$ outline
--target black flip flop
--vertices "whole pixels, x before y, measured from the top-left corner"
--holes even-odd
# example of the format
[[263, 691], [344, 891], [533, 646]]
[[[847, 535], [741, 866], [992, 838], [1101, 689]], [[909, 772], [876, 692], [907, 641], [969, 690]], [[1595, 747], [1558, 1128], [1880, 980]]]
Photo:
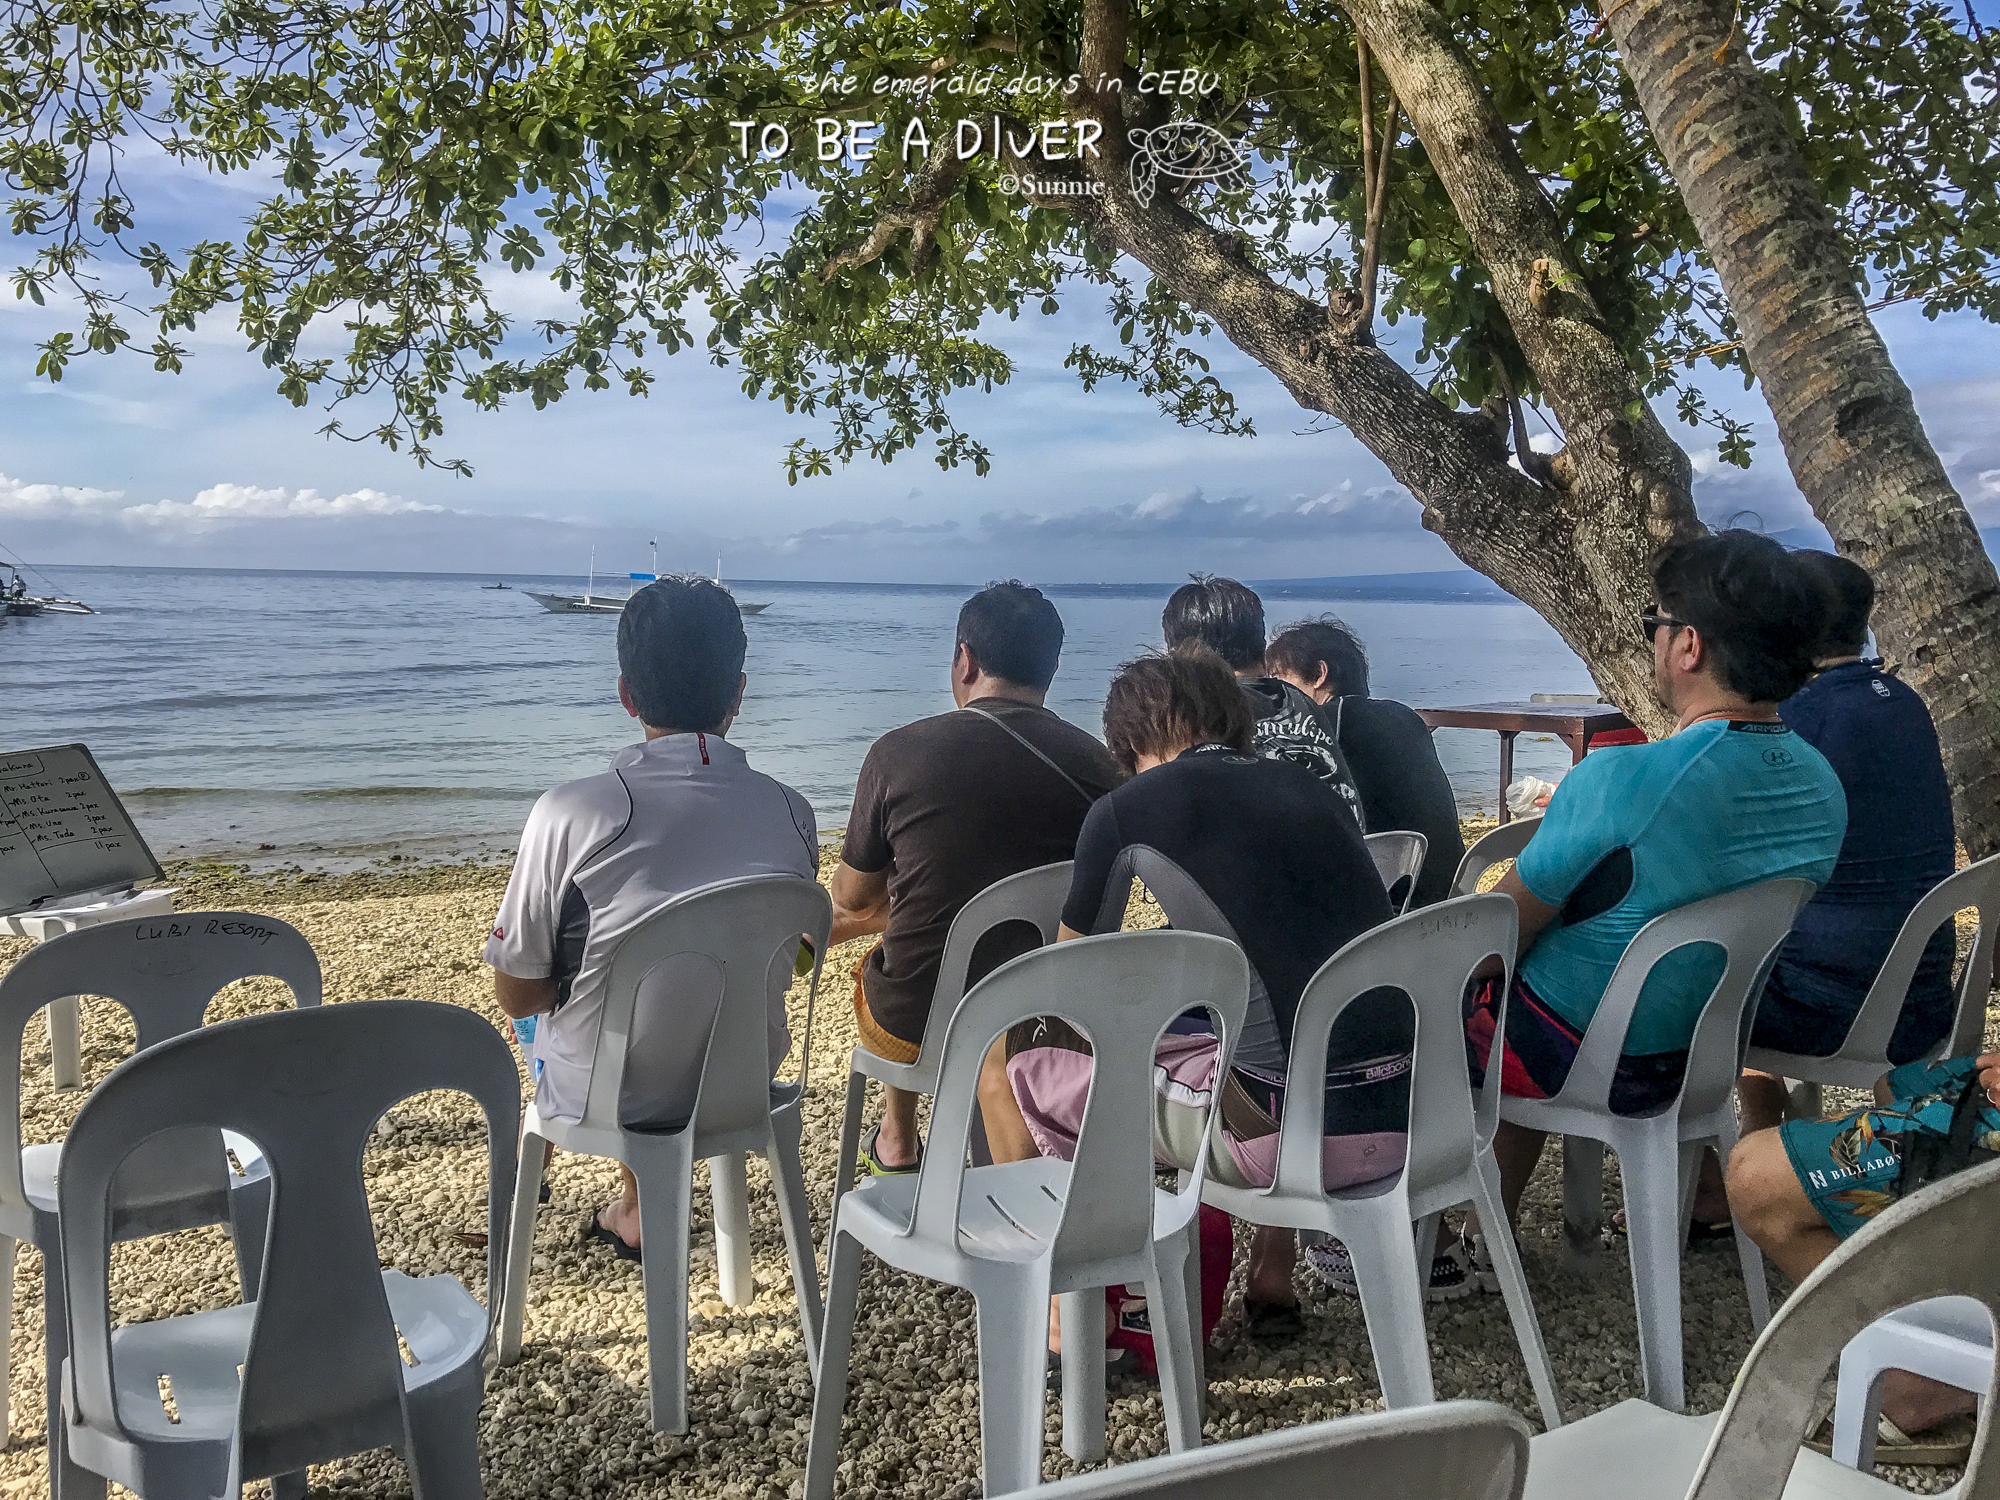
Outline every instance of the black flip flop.
[[[1127, 1372], [1129, 1350], [1122, 1346], [1105, 1348], [1105, 1373], [1107, 1381], [1123, 1375]], [[1047, 1368], [1046, 1383], [1048, 1391], [1059, 1394], [1062, 1390], [1062, 1357], [1059, 1351], [1052, 1350], [1047, 1353]]]
[[1306, 1328], [1300, 1308], [1296, 1302], [1287, 1304], [1250, 1301], [1245, 1298], [1245, 1332], [1249, 1337], [1262, 1341], [1282, 1341], [1295, 1339], [1304, 1335]]
[[600, 1240], [610, 1245], [619, 1260], [635, 1262], [641, 1261], [641, 1249], [627, 1243], [615, 1232], [602, 1225], [600, 1218], [602, 1209], [592, 1211], [585, 1224], [582, 1237], [584, 1243]]

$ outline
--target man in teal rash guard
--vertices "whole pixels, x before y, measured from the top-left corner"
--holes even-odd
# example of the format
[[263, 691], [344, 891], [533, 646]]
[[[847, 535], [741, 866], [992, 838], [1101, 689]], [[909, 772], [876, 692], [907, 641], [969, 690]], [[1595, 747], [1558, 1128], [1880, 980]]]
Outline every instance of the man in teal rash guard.
[[[1694, 901], [1782, 876], [1823, 883], [1835, 867], [1847, 821], [1843, 788], [1826, 760], [1780, 720], [1776, 707], [1808, 678], [1825, 606], [1819, 585], [1780, 544], [1747, 532], [1727, 531], [1664, 548], [1651, 567], [1657, 603], [1637, 623], [1653, 648], [1656, 692], [1677, 720], [1674, 734], [1654, 743], [1596, 750], [1564, 777], [1536, 834], [1497, 887], [1520, 906], [1520, 958], [1507, 1009], [1502, 1088], [1509, 1094], [1542, 1099], [1560, 1091], [1584, 1033], [1627, 945], [1647, 921]], [[1610, 1096], [1614, 1111], [1639, 1115], [1670, 1102], [1679, 1089], [1695, 1024], [1723, 964], [1717, 949], [1688, 947], [1654, 968], [1633, 1015]], [[1495, 1143], [1510, 1221], [1545, 1140], [1540, 1133], [1503, 1123]], [[1474, 1067], [1483, 1076], [1492, 1048], [1500, 981], [1497, 973], [1476, 985], [1468, 998], [1467, 1030]]]

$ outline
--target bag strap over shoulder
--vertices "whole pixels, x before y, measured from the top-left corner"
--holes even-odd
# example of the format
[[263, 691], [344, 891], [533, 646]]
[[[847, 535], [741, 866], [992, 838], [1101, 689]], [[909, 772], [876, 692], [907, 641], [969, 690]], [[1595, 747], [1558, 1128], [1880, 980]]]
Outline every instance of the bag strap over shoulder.
[[966, 705], [963, 711], [975, 714], [992, 723], [1053, 771], [1089, 805], [1094, 805], [1096, 797], [1088, 791], [1053, 759], [998, 716], [986, 710], [973, 705]]

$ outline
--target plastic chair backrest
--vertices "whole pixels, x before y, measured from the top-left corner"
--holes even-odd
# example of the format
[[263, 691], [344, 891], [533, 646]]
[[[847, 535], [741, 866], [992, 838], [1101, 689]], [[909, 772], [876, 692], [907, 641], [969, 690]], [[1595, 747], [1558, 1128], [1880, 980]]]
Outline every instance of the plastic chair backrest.
[[2000, 857], [1999, 853], [1952, 874], [1927, 893], [1910, 912], [1835, 1056], [1868, 1062], [1885, 1059], [1913, 977], [1934, 931], [1967, 906], [1977, 910], [1977, 926], [1972, 950], [1961, 972], [1956, 994], [1953, 1027], [1931, 1056], [1953, 1057], [1981, 1051], [1987, 998], [1992, 985], [1996, 934], [2000, 934]]
[[[21, 1172], [20, 1059], [23, 1034], [33, 1016], [52, 1002], [73, 995], [104, 996], [121, 1005], [133, 1018], [138, 1052], [201, 1027], [208, 1004], [228, 985], [249, 977], [274, 977], [289, 986], [297, 1008], [318, 1007], [322, 997], [321, 967], [311, 945], [295, 928], [273, 917], [237, 911], [201, 911], [122, 920], [76, 930], [31, 948], [0, 980], [0, 1207], [28, 1213]], [[210, 1144], [184, 1137], [151, 1144], [132, 1162], [128, 1182], [145, 1181], [149, 1197], [225, 1194], [227, 1168], [217, 1137]]]
[[1399, 883], [1407, 881], [1401, 899], [1393, 908], [1399, 915], [1414, 894], [1415, 883], [1421, 873], [1428, 849], [1428, 837], [1420, 832], [1404, 830], [1392, 830], [1364, 835], [1364, 841], [1386, 891], [1394, 898]]
[[796, 875], [769, 874], [715, 883], [677, 896], [646, 917], [623, 938], [610, 958], [597, 1043], [581, 1125], [614, 1132], [620, 1130], [619, 1107], [640, 989], [650, 972], [670, 959], [689, 954], [705, 957], [722, 975], [721, 996], [707, 1037], [690, 1036], [688, 1043], [706, 1048], [692, 1124], [701, 1138], [759, 1129], [769, 1117], [772, 1072], [783, 1059], [770, 1059], [767, 1019], [774, 964], [790, 975], [801, 936], [813, 943], [815, 990], [828, 945], [832, 905], [824, 886]]
[[[1510, 968], [1518, 933], [1518, 908], [1511, 898], [1493, 893], [1455, 898], [1394, 919], [1357, 937], [1332, 956], [1306, 985], [1296, 1013], [1288, 1078], [1324, 1078], [1331, 1030], [1351, 1002], [1377, 988], [1396, 988], [1409, 996], [1416, 1018], [1403, 1189], [1411, 1194], [1458, 1179], [1470, 1169], [1476, 1142], [1491, 1138], [1497, 1119], [1499, 1069], [1489, 1069], [1487, 1086], [1476, 1103], [1467, 1075], [1463, 1015], [1464, 993], [1476, 967], [1496, 955]], [[1324, 1101], [1318, 1089], [1288, 1088], [1280, 1128], [1280, 1148], [1272, 1195], [1317, 1201], [1323, 1196]]]
[[1080, 1474], [1037, 1489], [1037, 1500], [1243, 1500], [1244, 1495], [1367, 1496], [1367, 1500], [1518, 1500], [1524, 1490], [1530, 1458], [1528, 1425], [1516, 1412], [1489, 1401], [1452, 1402], [1338, 1418]]
[[70, 1337], [69, 1398], [77, 1421], [129, 1442], [113, 1396], [108, 1299], [109, 1197], [113, 1176], [133, 1149], [168, 1127], [226, 1128], [253, 1139], [262, 1150], [274, 1182], [260, 1287], [239, 1402], [238, 1472], [251, 1476], [293, 1471], [343, 1452], [404, 1442], [402, 1361], [386, 1296], [363, 1176], [363, 1152], [381, 1115], [419, 1091], [446, 1089], [468, 1093], [484, 1113], [488, 1137], [488, 1301], [498, 1314], [515, 1165], [520, 1089], [511, 1051], [488, 1021], [455, 1005], [383, 999], [246, 1017], [196, 1030], [139, 1053], [116, 1069], [82, 1106], [64, 1146], [58, 1189]]
[[[2000, 1327], [2000, 1255], [1992, 1254], [1993, 1228], [2000, 1219], [2000, 1161], [1959, 1173], [1890, 1206], [1837, 1248], [1801, 1283], [1760, 1335], [1739, 1372], [1690, 1489], [1687, 1500], [1724, 1500], [1780, 1494], [1804, 1437], [1822, 1379], [1851, 1338], [1879, 1318], [1917, 1301], [1944, 1296], [1974, 1297]], [[1996, 1500], [2000, 1495], [2000, 1453], [1995, 1446], [1995, 1399], [2000, 1397], [2000, 1374], [1996, 1374], [1961, 1486], [1952, 1492], [1966, 1500]]]
[[[926, 1240], [954, 1243], [967, 1140], [978, 1079], [990, 1044], [1016, 1022], [1047, 1016], [1067, 1021], [1092, 1041], [1092, 1081], [1052, 1255], [1060, 1265], [1138, 1254], [1151, 1244], [1154, 1224], [1153, 1082], [1155, 1047], [1167, 1024], [1191, 1008], [1207, 1007], [1217, 1019], [1218, 1069], [1226, 1068], [1242, 1026], [1248, 991], [1248, 964], [1236, 944], [1206, 934], [1157, 930], [1079, 938], [1011, 959], [973, 988], [956, 1009], [947, 1031], [929, 1139], [919, 1172], [912, 1229]], [[1183, 1194], [1199, 1192], [1204, 1171], [1198, 1167]], [[1198, 1163], [1206, 1163], [1209, 1137], [1205, 1132]], [[1212, 1108], [1206, 1132], [1218, 1128]]]
[[1508, 859], [1516, 858], [1538, 829], [1543, 815], [1537, 814], [1530, 817], [1516, 818], [1499, 826], [1476, 841], [1463, 855], [1453, 880], [1451, 895], [1456, 896], [1476, 893], [1481, 876], [1494, 865]]
[[1701, 1114], [1721, 1107], [1736, 1084], [1746, 1010], [1761, 991], [1796, 915], [1817, 889], [1812, 881], [1790, 877], [1765, 881], [1678, 907], [1646, 923], [1628, 944], [1593, 1015], [1566, 1080], [1552, 1104], [1609, 1114], [1609, 1092], [1636, 1004], [1654, 966], [1668, 954], [1690, 945], [1713, 945], [1725, 951], [1725, 969], [1706, 999], [1693, 1033], [1677, 1107], [1686, 1114]]
[[1037, 928], [1043, 945], [1055, 942], [1072, 876], [1073, 862], [1064, 861], [1016, 873], [997, 881], [971, 898], [951, 922], [920, 1050], [919, 1067], [927, 1060], [934, 1068], [952, 1012], [965, 992], [968, 973], [980, 942], [997, 928], [1020, 922]]

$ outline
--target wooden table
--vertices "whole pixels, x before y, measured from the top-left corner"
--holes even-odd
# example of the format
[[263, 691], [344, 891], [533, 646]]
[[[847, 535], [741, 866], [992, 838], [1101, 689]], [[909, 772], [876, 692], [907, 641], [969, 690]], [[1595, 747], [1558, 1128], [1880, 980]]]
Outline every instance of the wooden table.
[[1466, 706], [1416, 709], [1417, 713], [1430, 728], [1458, 727], [1491, 730], [1499, 734], [1500, 750], [1499, 760], [1501, 791], [1498, 820], [1504, 824], [1511, 818], [1504, 792], [1513, 779], [1513, 753], [1515, 736], [1522, 732], [1551, 734], [1563, 740], [1572, 750], [1573, 764], [1584, 758], [1591, 737], [1600, 732], [1631, 728], [1631, 723], [1615, 705], [1596, 703], [1551, 703], [1527, 701], [1486, 703]]

